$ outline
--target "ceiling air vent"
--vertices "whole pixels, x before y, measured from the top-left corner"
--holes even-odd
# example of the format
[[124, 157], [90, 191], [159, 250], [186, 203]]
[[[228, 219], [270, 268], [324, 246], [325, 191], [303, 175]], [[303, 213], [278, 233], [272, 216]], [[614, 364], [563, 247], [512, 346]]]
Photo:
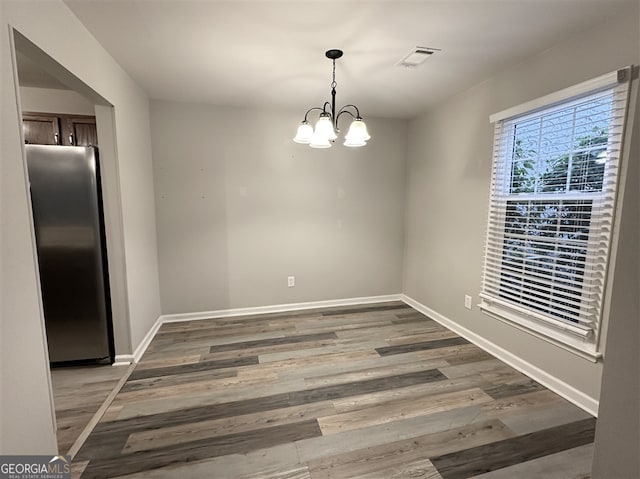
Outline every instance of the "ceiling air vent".
[[396, 64], [396, 66], [411, 67], [415, 67], [423, 63], [427, 59], [440, 50], [435, 48], [421, 47], [418, 46], [414, 48]]

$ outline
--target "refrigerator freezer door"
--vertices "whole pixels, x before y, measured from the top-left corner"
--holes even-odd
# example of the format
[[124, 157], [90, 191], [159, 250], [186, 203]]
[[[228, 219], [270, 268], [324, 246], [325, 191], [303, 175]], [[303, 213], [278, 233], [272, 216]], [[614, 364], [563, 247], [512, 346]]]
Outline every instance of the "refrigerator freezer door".
[[101, 235], [99, 189], [97, 173], [97, 153], [94, 148], [35, 145], [25, 145], [31, 191], [40, 278], [50, 362], [58, 362], [104, 358], [110, 356], [109, 337], [110, 320], [108, 316], [105, 271], [106, 267], [103, 263], [103, 241]]

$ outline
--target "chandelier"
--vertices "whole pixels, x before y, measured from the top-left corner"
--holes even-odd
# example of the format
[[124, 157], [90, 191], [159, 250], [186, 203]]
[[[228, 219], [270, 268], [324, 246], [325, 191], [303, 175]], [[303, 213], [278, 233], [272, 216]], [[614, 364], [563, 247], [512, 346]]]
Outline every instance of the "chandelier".
[[[333, 79], [331, 85], [331, 102], [325, 102], [323, 106], [310, 108], [305, 114], [304, 119], [299, 126], [295, 137], [293, 141], [298, 143], [307, 144], [313, 148], [329, 148], [337, 138], [339, 132], [338, 121], [343, 114], [349, 114], [353, 120], [345, 137], [344, 145], [350, 147], [360, 147], [366, 145], [366, 141], [370, 139], [366, 125], [360, 115], [358, 108], [352, 104], [345, 105], [336, 112], [336, 95], [335, 64], [337, 59], [342, 57], [343, 51], [336, 49], [332, 49], [325, 52], [326, 57], [332, 60], [333, 66]], [[313, 129], [307, 117], [311, 111], [320, 111], [319, 117]]]

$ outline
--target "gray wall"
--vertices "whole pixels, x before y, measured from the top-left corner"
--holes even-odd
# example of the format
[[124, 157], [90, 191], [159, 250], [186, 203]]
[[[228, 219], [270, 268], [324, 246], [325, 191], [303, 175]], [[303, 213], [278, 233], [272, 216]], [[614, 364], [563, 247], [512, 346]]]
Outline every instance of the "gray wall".
[[43, 88], [20, 86], [21, 107], [24, 111], [54, 113], [88, 115], [95, 116], [94, 104], [75, 91], [67, 90]]
[[[164, 314], [192, 312], [401, 293], [406, 143], [406, 121], [366, 119], [373, 138], [366, 147], [351, 149], [337, 144], [329, 150], [315, 150], [291, 141], [306, 106], [298, 112], [276, 112], [154, 101], [151, 107], [151, 116], [162, 309]], [[287, 275], [296, 275], [296, 287], [287, 288]]]
[[[638, 6], [624, 16], [609, 20], [598, 27], [537, 55], [450, 99], [409, 124], [407, 222], [404, 281], [405, 294], [565, 383], [594, 404], [600, 394], [601, 363], [595, 364], [482, 314], [476, 306], [480, 287], [489, 193], [493, 130], [488, 119], [490, 114], [578, 83], [638, 61]], [[473, 295], [475, 307], [470, 312], [464, 308], [464, 294]]]
[[117, 192], [122, 208], [122, 235], [126, 265], [126, 298], [128, 303], [130, 336], [127, 353], [137, 346], [160, 314], [155, 226], [148, 101], [144, 93], [106, 52], [62, 2], [53, 0], [45, 2], [0, 2], [1, 133], [0, 154], [0, 321], [0, 453], [49, 454], [57, 452], [44, 326], [37, 272], [27, 181], [21, 145], [19, 105], [11, 57], [10, 27], [14, 27], [83, 82], [113, 105], [116, 130], [114, 150], [117, 160], [113, 168], [118, 174]]
[[[621, 217], [620, 241], [612, 301], [611, 321], [608, 334], [595, 445], [594, 461], [592, 475], [593, 479], [635, 479], [640, 477], [640, 383], [640, 207], [640, 121], [640, 94], [635, 101], [636, 106], [633, 133], [631, 141], [629, 169], [627, 177], [625, 201]], [[636, 64], [640, 64], [640, 58], [636, 58]]]

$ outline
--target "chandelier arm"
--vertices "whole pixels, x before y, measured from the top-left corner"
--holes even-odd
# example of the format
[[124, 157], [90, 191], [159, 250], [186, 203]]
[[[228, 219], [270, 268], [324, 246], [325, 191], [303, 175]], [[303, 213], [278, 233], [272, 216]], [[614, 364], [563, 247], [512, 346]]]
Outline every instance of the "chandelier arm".
[[325, 111], [324, 108], [317, 107], [313, 107], [306, 111], [304, 118], [304, 122], [305, 122], [309, 121], [307, 119], [309, 113], [315, 110], [323, 111], [323, 112]]
[[353, 114], [354, 113], [348, 112], [356, 119], [361, 119], [360, 112], [359, 114], [359, 110], [356, 105], [350, 104], [349, 104], [342, 107], [341, 108], [338, 114], [339, 115], [344, 112], [348, 111], [347, 108], [351, 107], [355, 109], [356, 113], [355, 117]]
[[342, 107], [336, 117], [336, 127], [339, 119], [342, 114], [347, 113], [353, 118], [355, 119], [356, 117], [351, 111], [343, 109], [346, 107]]

